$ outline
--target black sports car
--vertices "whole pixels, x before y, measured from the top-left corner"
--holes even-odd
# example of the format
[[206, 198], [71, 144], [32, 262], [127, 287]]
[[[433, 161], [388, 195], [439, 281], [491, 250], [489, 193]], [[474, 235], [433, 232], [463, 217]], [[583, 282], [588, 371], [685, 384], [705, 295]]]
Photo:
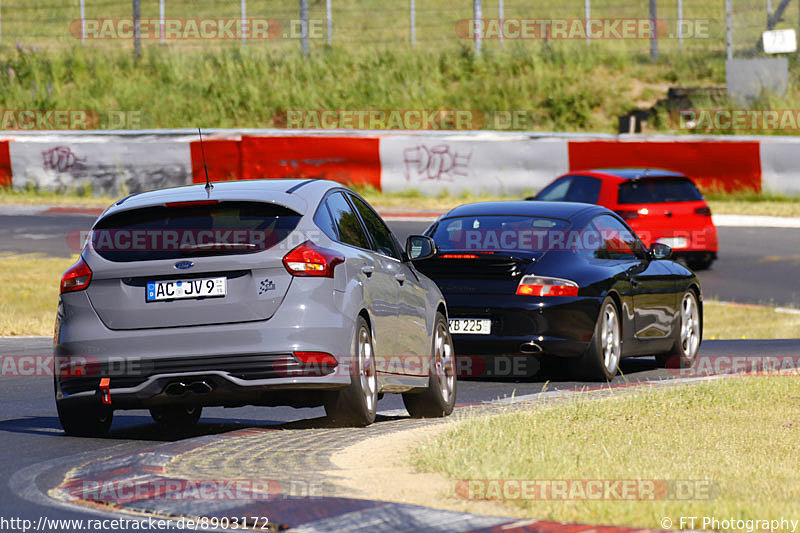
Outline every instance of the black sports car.
[[448, 306], [451, 333], [457, 355], [506, 355], [565, 356], [577, 378], [608, 380], [617, 374], [620, 357], [654, 355], [662, 365], [669, 356], [678, 356], [684, 361], [694, 359], [702, 338], [702, 295], [699, 281], [692, 271], [669, 259], [672, 249], [657, 242], [648, 250], [621, 217], [604, 207], [583, 203], [504, 201], [461, 205], [439, 218], [426, 231], [439, 248], [435, 257], [416, 262], [417, 268], [435, 281], [444, 295]]

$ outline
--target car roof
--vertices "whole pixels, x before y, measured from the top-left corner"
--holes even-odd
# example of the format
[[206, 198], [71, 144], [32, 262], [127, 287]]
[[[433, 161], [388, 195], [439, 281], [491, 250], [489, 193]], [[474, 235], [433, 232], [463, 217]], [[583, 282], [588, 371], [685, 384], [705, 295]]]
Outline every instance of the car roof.
[[614, 176], [621, 179], [627, 180], [631, 180], [643, 178], [685, 178], [686, 176], [681, 173], [659, 168], [601, 168], [599, 169], [593, 169], [586, 171], [572, 171], [567, 175], [579, 175], [583, 172], [590, 172], [596, 174], [601, 174]]
[[281, 204], [302, 214], [310, 206], [315, 206], [319, 198], [328, 190], [335, 187], [343, 187], [339, 183], [327, 180], [309, 179], [292, 179], [276, 178], [271, 179], [237, 180], [212, 182], [213, 188], [210, 192], [206, 191], [204, 183], [161, 189], [129, 195], [113, 204], [104, 212], [104, 216], [112, 213], [163, 204], [169, 202], [180, 202], [208, 200], [233, 201], [259, 201]]
[[551, 218], [573, 219], [580, 214], [592, 211], [601, 212], [607, 212], [606, 208], [598, 205], [572, 202], [529, 201], [496, 201], [472, 203], [459, 206], [446, 213], [442, 218], [447, 218], [463, 216], [486, 215], [503, 215], [536, 216]]

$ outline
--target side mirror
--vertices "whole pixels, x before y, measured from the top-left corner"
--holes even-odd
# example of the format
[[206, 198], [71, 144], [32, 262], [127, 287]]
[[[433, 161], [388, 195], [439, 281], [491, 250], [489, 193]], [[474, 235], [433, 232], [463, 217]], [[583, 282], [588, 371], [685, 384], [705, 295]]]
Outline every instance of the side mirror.
[[406, 254], [411, 261], [416, 261], [428, 259], [434, 256], [437, 252], [435, 243], [433, 239], [429, 237], [421, 235], [412, 235], [407, 238], [406, 245]]
[[652, 244], [649, 253], [650, 257], [655, 260], [660, 260], [669, 259], [672, 254], [672, 248], [665, 244], [656, 242]]

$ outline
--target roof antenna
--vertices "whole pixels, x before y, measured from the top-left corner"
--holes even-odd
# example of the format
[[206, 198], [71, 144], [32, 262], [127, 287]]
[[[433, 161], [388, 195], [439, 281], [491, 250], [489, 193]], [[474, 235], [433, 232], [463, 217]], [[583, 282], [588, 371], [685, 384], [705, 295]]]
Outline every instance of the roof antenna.
[[198, 127], [198, 132], [200, 141], [201, 151], [206, 181], [205, 190], [210, 197], [211, 190], [214, 188], [209, 179], [204, 150], [202, 136], [201, 128]]

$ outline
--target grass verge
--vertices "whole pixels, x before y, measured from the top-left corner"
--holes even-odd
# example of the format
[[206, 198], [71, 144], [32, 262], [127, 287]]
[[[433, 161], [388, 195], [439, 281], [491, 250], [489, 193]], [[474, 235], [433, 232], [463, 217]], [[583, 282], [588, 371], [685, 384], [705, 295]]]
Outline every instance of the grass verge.
[[634, 392], [603, 399], [583, 397], [562, 406], [467, 419], [454, 425], [449, 431], [417, 447], [412, 462], [417, 470], [440, 472], [454, 481], [463, 480], [664, 480], [668, 486], [679, 480], [689, 481], [688, 486], [712, 489], [707, 493], [688, 491], [680, 498], [649, 501], [572, 499], [568, 500], [507, 499], [505, 503], [522, 511], [525, 515], [542, 520], [635, 526], [661, 529], [664, 516], [677, 528], [679, 517], [692, 516], [759, 520], [795, 518], [800, 492], [800, 479], [797, 475], [795, 453], [800, 441], [800, 396], [797, 377], [771, 376], [720, 380], [697, 385]]
[[0, 254], [0, 335], [52, 335], [58, 299], [61, 274], [78, 258], [54, 258], [33, 254]]
[[[34, 254], [7, 254], [0, 254], [0, 335], [51, 335], [58, 294], [58, 286], [61, 275], [77, 258], [55, 258]], [[777, 338], [796, 338], [800, 329], [800, 314], [788, 312], [776, 312], [772, 307], [745, 305], [731, 305], [708, 299], [705, 303], [704, 324], [704, 339]]]

